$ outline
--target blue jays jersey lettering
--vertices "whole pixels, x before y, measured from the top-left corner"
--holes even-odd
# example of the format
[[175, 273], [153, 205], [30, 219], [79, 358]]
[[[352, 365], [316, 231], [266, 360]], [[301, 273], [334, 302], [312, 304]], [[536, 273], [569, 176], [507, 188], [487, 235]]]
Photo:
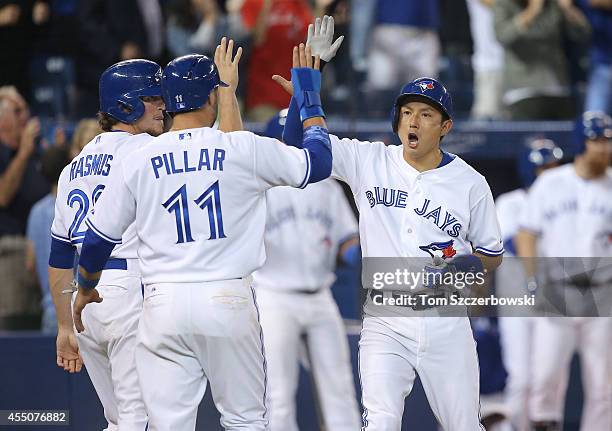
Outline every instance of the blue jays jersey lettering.
[[[55, 206], [55, 215], [52, 227], [52, 235], [55, 239], [72, 244], [79, 253], [87, 228], [87, 220], [94, 212], [94, 208], [109, 182], [118, 163], [131, 152], [146, 144], [152, 137], [147, 134], [132, 135], [126, 132], [106, 132], [97, 136], [87, 144], [78, 156], [62, 171], [58, 183], [58, 195]], [[112, 258], [137, 258], [137, 241], [134, 226], [130, 226], [126, 231], [111, 254]]]
[[95, 154], [88, 154], [82, 157], [79, 157], [71, 162], [70, 167], [70, 181], [82, 177], [91, 175], [104, 176], [108, 176], [113, 158], [112, 154], [97, 153]]
[[432, 204], [430, 207], [431, 199], [424, 199], [423, 205], [419, 208], [414, 208], [415, 213], [425, 219], [431, 220], [439, 229], [445, 232], [452, 237], [457, 237], [462, 226], [452, 214], [449, 210], [443, 209], [441, 205], [436, 206]]
[[437, 255], [447, 257], [475, 252], [495, 256], [503, 253], [501, 235], [495, 212], [492, 195], [486, 180], [459, 157], [452, 155], [445, 156], [446, 161], [438, 168], [423, 172], [417, 171], [404, 160], [401, 146], [387, 146], [379, 142], [364, 142], [330, 136], [333, 150], [333, 176], [348, 183], [354, 194], [359, 211], [360, 236], [363, 257], [426, 257]]
[[309, 159], [305, 150], [287, 146], [273, 139], [260, 137], [248, 132], [225, 133], [209, 128], [195, 128], [178, 132], [169, 132], [151, 140], [149, 144], [132, 153], [113, 169], [118, 169], [120, 175], [111, 175], [112, 180], [100, 199], [89, 225], [100, 236], [113, 243], [123, 227], [134, 219], [139, 239], [138, 255], [145, 284], [199, 282], [236, 279], [247, 276], [265, 261], [263, 242], [266, 210], [264, 191], [274, 186], [287, 185], [297, 187], [307, 182], [309, 169]]
[[184, 151], [164, 153], [151, 157], [151, 164], [156, 179], [160, 179], [160, 174], [170, 175], [183, 173], [198, 172], [203, 170], [210, 171], [223, 171], [223, 164], [226, 154], [224, 149], [218, 148], [202, 148], [196, 157], [190, 156], [188, 151]]
[[[526, 204], [520, 218], [520, 226], [540, 235], [538, 246], [542, 256], [553, 257], [557, 256], [574, 257], [612, 257], [612, 248], [608, 239], [612, 224], [612, 169], [609, 169], [604, 177], [596, 180], [584, 180], [577, 175], [573, 163], [545, 171], [535, 182], [529, 190]], [[556, 232], [576, 232], [576, 235], [564, 236], [556, 234]]]
[[372, 191], [368, 189], [365, 193], [369, 204], [372, 208], [376, 205], [383, 205], [388, 207], [405, 208], [408, 195], [407, 191], [401, 190], [389, 189], [385, 187], [379, 187], [375, 186]]
[[279, 290], [314, 290], [331, 285], [335, 279], [334, 272], [338, 251], [338, 247], [341, 242], [357, 233], [357, 223], [342, 189], [336, 181], [328, 179], [315, 184], [311, 184], [304, 190], [282, 187], [275, 188], [266, 192], [266, 199], [268, 210], [268, 218], [266, 222], [265, 242], [267, 258], [264, 266], [254, 273], [254, 282], [257, 287], [262, 286]]

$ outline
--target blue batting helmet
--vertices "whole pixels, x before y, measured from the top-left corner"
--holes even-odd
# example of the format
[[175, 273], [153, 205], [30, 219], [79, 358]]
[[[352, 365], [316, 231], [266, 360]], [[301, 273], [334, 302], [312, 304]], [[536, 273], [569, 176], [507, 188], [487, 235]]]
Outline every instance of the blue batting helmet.
[[450, 119], [453, 117], [452, 103], [452, 99], [450, 94], [444, 86], [440, 82], [435, 79], [426, 77], [422, 77], [414, 80], [403, 87], [394, 104], [392, 114], [392, 121], [393, 131], [396, 132], [399, 124], [400, 107], [413, 100], [420, 101], [433, 105]]
[[576, 154], [580, 154], [584, 152], [586, 148], [585, 143], [586, 140], [593, 140], [603, 138], [612, 139], [612, 118], [604, 112], [600, 111], [586, 111], [576, 123], [575, 132], [575, 140]]
[[166, 107], [167, 112], [176, 113], [192, 111], [201, 108], [206, 102], [211, 92], [218, 87], [227, 87], [228, 85], [220, 80], [219, 74], [213, 60], [203, 55], [197, 54], [190, 54], [175, 59], [168, 63], [163, 73], [162, 84], [162, 92]]
[[536, 170], [541, 167], [552, 164], [556, 164], [560, 163], [563, 157], [563, 151], [550, 139], [539, 138], [532, 140], [529, 144], [527, 149], [519, 156], [518, 165], [518, 169], [520, 178], [524, 187], [529, 187], [535, 180], [537, 175]]
[[123, 123], [130, 124], [141, 118], [145, 110], [145, 106], [140, 98], [148, 96], [161, 96], [161, 83], [162, 71], [160, 66], [152, 61], [139, 59], [118, 62], [111, 66], [102, 73], [99, 83], [100, 111]]
[[277, 139], [282, 141], [282, 136], [284, 129], [288, 112], [288, 109], [284, 109], [270, 119], [266, 125], [263, 135], [264, 136]]

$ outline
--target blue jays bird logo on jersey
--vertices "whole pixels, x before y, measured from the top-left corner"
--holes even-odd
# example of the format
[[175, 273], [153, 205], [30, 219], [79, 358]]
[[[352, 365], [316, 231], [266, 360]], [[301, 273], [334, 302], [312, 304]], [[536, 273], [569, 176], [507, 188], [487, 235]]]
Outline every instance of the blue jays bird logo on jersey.
[[424, 92], [428, 90], [433, 90], [434, 88], [434, 83], [431, 81], [423, 81], [416, 84], [421, 88], [422, 92]]
[[428, 253], [432, 258], [436, 256], [440, 257], [443, 259], [449, 259], [456, 255], [456, 250], [453, 248], [454, 240], [449, 240], [442, 242], [433, 242], [427, 245], [419, 246], [420, 249]]

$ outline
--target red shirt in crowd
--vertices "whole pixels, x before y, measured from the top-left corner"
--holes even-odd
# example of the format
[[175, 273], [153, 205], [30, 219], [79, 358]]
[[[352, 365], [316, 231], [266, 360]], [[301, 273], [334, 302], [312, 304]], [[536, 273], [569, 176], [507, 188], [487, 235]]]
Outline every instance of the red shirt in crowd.
[[[258, 46], [253, 46], [249, 62], [246, 105], [247, 109], [262, 105], [271, 105], [281, 109], [288, 107], [290, 98], [284, 90], [270, 78], [275, 74], [289, 78], [292, 61], [292, 49], [300, 43], [305, 42], [308, 26], [313, 20], [312, 12], [306, 0], [272, 0], [264, 40]], [[243, 22], [247, 29], [253, 30], [260, 12], [263, 6], [263, 0], [245, 0], [241, 10]]]

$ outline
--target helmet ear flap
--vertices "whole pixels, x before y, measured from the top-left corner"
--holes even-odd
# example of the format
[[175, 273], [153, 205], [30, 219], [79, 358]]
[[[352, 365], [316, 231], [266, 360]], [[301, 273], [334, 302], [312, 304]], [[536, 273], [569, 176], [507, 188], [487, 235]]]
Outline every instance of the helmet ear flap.
[[116, 106], [109, 110], [109, 114], [118, 120], [127, 124], [131, 124], [137, 121], [144, 114], [145, 108], [144, 103], [137, 97], [131, 97], [127, 98], [122, 98], [118, 100]]

